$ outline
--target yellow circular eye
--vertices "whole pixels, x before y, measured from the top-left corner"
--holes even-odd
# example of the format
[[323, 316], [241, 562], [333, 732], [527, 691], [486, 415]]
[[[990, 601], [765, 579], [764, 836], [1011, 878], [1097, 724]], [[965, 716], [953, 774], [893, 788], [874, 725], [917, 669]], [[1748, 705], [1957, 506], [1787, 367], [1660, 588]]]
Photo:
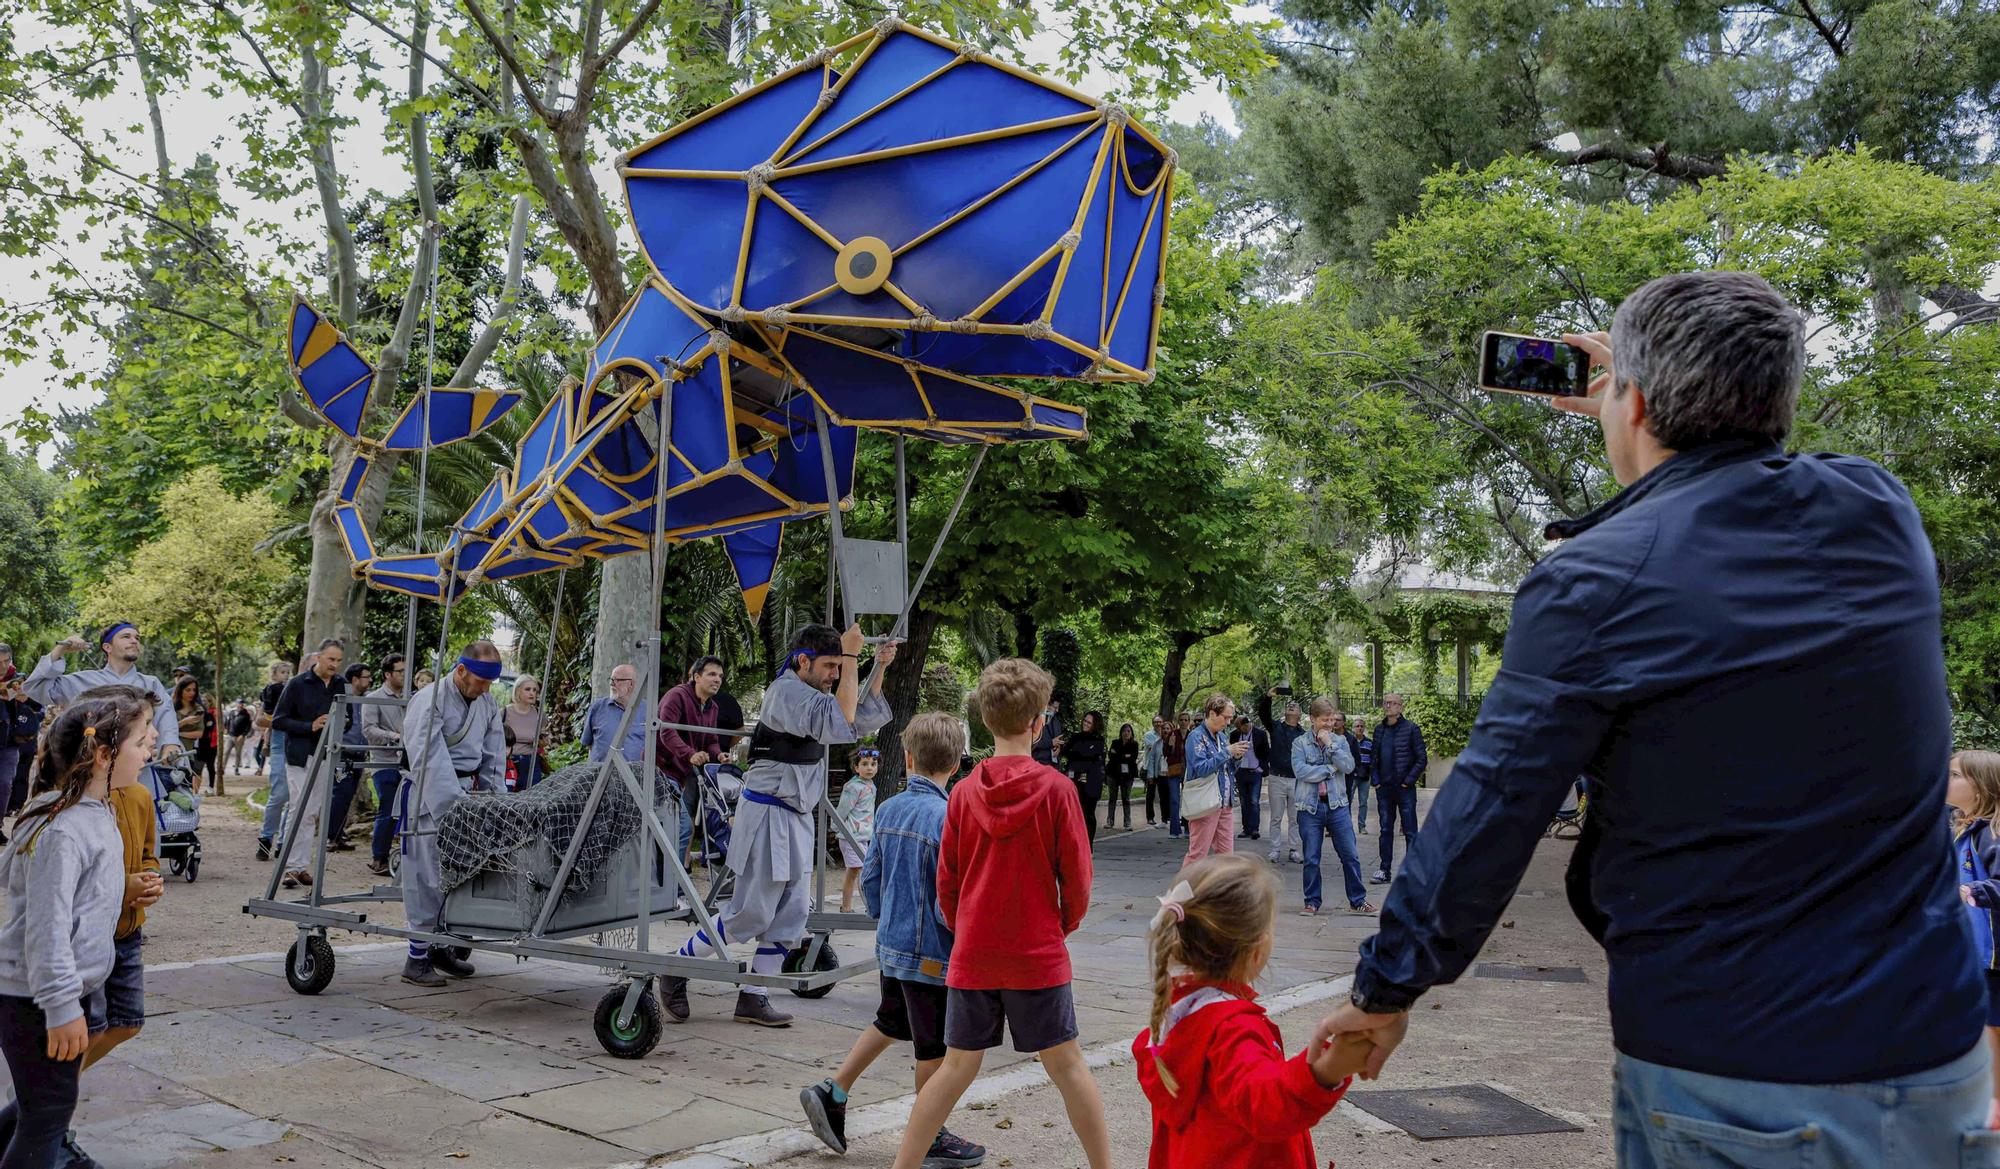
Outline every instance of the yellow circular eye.
[[842, 289], [852, 295], [865, 295], [878, 290], [888, 281], [893, 261], [889, 248], [883, 240], [869, 235], [851, 240], [838, 254], [835, 267], [836, 280]]

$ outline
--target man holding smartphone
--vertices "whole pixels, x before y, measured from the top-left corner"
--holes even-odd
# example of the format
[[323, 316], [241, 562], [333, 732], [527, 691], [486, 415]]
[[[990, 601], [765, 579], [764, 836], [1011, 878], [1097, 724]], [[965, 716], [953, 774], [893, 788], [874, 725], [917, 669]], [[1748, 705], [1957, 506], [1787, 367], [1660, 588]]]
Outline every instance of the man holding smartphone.
[[[1556, 399], [1556, 408], [1596, 418], [1620, 493], [1589, 515], [1549, 525], [1548, 537], [1566, 541], [1536, 564], [1518, 590], [1502, 663], [1470, 737], [1383, 905], [1380, 933], [1363, 944], [1350, 1002], [1320, 1023], [1312, 1049], [1343, 1033], [1372, 1041], [1371, 1077], [1403, 1038], [1415, 999], [1464, 973], [1508, 906], [1546, 825], [1581, 772], [1596, 780], [1591, 811], [1570, 867], [1570, 903], [1607, 952], [1615, 1049], [1614, 1140], [1621, 1169], [1688, 1164], [1812, 1164], [1829, 1169], [1959, 1165], [1990, 1152], [1991, 1058], [1981, 1037], [1989, 1012], [1943, 814], [1951, 731], [1935, 558], [1907, 489], [1882, 468], [1862, 458], [1785, 451], [1805, 363], [1804, 317], [1755, 274], [1707, 271], [1649, 282], [1618, 307], [1611, 335], [1567, 336], [1602, 368], [1587, 399]], [[1898, 749], [1885, 756], [1874, 736], [1883, 721], [1900, 729]]]

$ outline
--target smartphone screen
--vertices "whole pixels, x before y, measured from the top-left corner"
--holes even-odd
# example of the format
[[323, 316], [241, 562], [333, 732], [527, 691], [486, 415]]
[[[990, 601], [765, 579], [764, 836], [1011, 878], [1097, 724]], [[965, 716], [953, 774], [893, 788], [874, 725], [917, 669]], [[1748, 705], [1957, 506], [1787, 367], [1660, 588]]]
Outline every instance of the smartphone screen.
[[1588, 396], [1589, 356], [1572, 346], [1553, 339], [1489, 331], [1483, 335], [1480, 380], [1481, 388], [1494, 391], [1549, 396]]

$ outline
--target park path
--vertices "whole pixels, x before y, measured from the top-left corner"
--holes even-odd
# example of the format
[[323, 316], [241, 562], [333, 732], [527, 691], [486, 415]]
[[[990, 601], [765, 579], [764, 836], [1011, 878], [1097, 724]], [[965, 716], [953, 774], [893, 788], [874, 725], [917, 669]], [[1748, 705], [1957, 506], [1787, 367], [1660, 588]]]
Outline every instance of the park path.
[[[211, 958], [148, 970], [148, 1022], [143, 1034], [85, 1077], [78, 1140], [108, 1169], [293, 1165], [338, 1168], [672, 1165], [700, 1169], [772, 1163], [817, 1147], [799, 1128], [797, 1090], [827, 1075], [873, 1014], [873, 977], [844, 983], [821, 1001], [782, 998], [798, 1023], [775, 1032], [729, 1021], [733, 987], [694, 984], [694, 1013], [642, 1061], [609, 1058], [591, 1038], [589, 1013], [611, 980], [592, 968], [479, 956], [480, 975], [437, 992], [400, 983], [401, 945], [344, 947], [331, 988], [311, 999], [290, 992], [277, 955]], [[1604, 1154], [1599, 1160], [1531, 1157], [1550, 1166], [1609, 1164], [1602, 1123], [1609, 1089], [1594, 1087], [1595, 1063], [1608, 1063], [1600, 960], [1583, 985], [1473, 980], [1438, 995], [1447, 1012], [1425, 1019], [1420, 1043], [1466, 1048], [1434, 1065], [1465, 1081], [1507, 1081], [1532, 1103], [1585, 1114], [1587, 1132], [1535, 1139]], [[1099, 1073], [1121, 1140], [1118, 1165], [1144, 1165], [1144, 1108], [1115, 1057], [1143, 1025], [1149, 1007], [1146, 926], [1181, 854], [1161, 831], [1101, 835], [1092, 910], [1072, 944], [1082, 1042], [1106, 1068]], [[1295, 1043], [1341, 986], [1373, 921], [1337, 913], [1306, 920], [1289, 904], [1280, 919], [1278, 953], [1266, 981]], [[994, 1052], [960, 1127], [993, 1149], [988, 1165], [1061, 1165], [1076, 1160], [1061, 1131], [1033, 1118], [1050, 1107], [1036, 1066], [1008, 1051]], [[883, 1163], [908, 1102], [907, 1066], [888, 1059], [855, 1092], [853, 1164]], [[1559, 880], [1532, 876], [1521, 897], [1537, 927], [1498, 935], [1493, 961], [1574, 965], [1575, 927], [1564, 918], [1543, 929], [1544, 910], [1560, 907]], [[1328, 1124], [1433, 1151], [1410, 1164], [1458, 1163], [1462, 1140], [1426, 1146], [1344, 1106]], [[1536, 1091], [1546, 1066], [1549, 994], [1569, 1013], [1555, 1065], [1582, 1088]], [[1497, 1046], [1460, 1032], [1472, 1014], [1455, 1005], [1469, 989], [1504, 1033]], [[1549, 844], [1538, 867], [1557, 864], [1567, 845]], [[1285, 866], [1289, 903], [1297, 899], [1298, 866]], [[865, 951], [868, 935], [840, 936], [842, 949]]]

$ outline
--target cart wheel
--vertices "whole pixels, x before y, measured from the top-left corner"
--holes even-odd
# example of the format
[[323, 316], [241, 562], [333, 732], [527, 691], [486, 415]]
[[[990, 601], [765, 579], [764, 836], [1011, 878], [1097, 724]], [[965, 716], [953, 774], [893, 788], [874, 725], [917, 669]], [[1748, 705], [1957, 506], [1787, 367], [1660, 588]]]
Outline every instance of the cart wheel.
[[[797, 974], [806, 972], [805, 961], [813, 942], [809, 939], [790, 953], [783, 968], [785, 973]], [[838, 968], [839, 959], [829, 938], [820, 948], [818, 959], [813, 969], [814, 973], [829, 971]], [[819, 999], [829, 994], [833, 988], [832, 983], [817, 988], [792, 990], [793, 995], [807, 999]]]
[[650, 986], [641, 992], [630, 1020], [624, 1028], [617, 1026], [617, 1018], [627, 992], [626, 986], [617, 986], [608, 991], [600, 1001], [594, 1013], [593, 1028], [597, 1039], [606, 1052], [615, 1057], [630, 1059], [642, 1058], [656, 1046], [663, 1032], [664, 1018], [658, 999]]
[[181, 875], [186, 867], [182, 857], [178, 854], [167, 859], [171, 873], [175, 875]]
[[197, 855], [187, 859], [184, 865], [177, 865], [176, 870], [186, 882], [193, 883], [197, 878], [200, 865], [200, 859]]
[[335, 971], [335, 957], [332, 947], [326, 938], [317, 934], [301, 935], [288, 952], [285, 972], [288, 983], [295, 992], [304, 995], [316, 995], [330, 985]]

